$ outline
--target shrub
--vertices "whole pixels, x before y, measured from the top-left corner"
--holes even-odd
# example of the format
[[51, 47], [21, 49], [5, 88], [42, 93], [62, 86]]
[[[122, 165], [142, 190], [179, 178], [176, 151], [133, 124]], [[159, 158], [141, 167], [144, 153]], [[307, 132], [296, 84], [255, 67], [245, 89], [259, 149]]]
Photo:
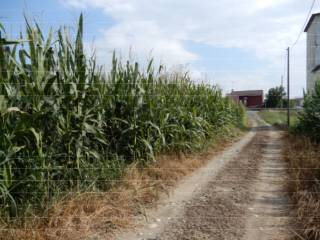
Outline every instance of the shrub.
[[305, 96], [304, 103], [304, 107], [303, 112], [299, 114], [299, 123], [296, 129], [297, 133], [303, 134], [310, 137], [314, 140], [318, 142], [320, 142], [320, 82], [317, 82], [314, 92]]

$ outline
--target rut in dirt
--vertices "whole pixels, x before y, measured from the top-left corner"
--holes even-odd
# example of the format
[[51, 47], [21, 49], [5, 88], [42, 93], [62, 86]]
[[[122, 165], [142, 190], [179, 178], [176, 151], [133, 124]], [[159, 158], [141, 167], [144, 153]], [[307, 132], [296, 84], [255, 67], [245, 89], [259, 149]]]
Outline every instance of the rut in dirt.
[[250, 114], [258, 125], [252, 129], [254, 136], [233, 158], [226, 162], [219, 172], [211, 177], [190, 199], [175, 204], [183, 210], [173, 213], [165, 219], [158, 218], [161, 228], [154, 224], [146, 225], [143, 230], [139, 229], [127, 239], [164, 240], [182, 239], [186, 240], [197, 239], [258, 240], [287, 240], [290, 236], [290, 202], [285, 188], [287, 179], [286, 166], [281, 155], [282, 143], [281, 138], [282, 132], [266, 125], [254, 114]]

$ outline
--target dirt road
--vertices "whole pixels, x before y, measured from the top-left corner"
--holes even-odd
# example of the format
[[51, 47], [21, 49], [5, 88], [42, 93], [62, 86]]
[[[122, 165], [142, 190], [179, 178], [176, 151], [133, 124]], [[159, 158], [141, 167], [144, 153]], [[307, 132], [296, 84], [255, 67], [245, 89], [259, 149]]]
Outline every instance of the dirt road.
[[135, 231], [118, 235], [117, 239], [124, 239], [128, 240], [143, 239], [149, 240], [162, 239], [217, 239], [270, 240], [274, 239], [283, 240], [289, 238], [289, 221], [290, 203], [285, 191], [286, 167], [281, 155], [281, 132], [267, 125], [254, 113], [249, 113], [254, 124], [252, 129], [243, 139], [208, 163], [208, 165], [198, 170], [186, 178], [177, 186], [169, 198], [163, 199], [159, 204], [158, 208], [147, 212], [147, 221], [140, 219], [136, 220], [139, 226]]

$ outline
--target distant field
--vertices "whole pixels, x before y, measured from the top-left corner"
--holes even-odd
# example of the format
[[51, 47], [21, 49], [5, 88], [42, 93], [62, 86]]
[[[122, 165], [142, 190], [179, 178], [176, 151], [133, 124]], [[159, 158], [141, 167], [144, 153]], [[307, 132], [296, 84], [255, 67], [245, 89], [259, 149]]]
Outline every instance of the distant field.
[[[261, 117], [268, 123], [272, 125], [283, 125], [287, 123], [287, 113], [284, 109], [284, 111], [275, 111], [271, 110], [269, 111], [261, 111], [258, 113], [260, 117]], [[298, 121], [298, 113], [295, 111], [291, 111], [291, 115], [290, 113], [291, 119], [291, 123], [292, 125], [296, 125]]]

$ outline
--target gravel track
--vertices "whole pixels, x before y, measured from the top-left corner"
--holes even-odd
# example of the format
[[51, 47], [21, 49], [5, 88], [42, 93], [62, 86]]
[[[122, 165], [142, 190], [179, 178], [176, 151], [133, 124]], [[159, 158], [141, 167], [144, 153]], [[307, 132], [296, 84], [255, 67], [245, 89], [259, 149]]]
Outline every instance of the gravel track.
[[157, 209], [147, 211], [148, 220], [142, 219], [137, 220], [137, 228], [133, 231], [118, 235], [117, 239], [133, 240], [137, 239], [154, 240], [158, 239], [171, 240], [178, 239], [189, 240], [193, 239], [262, 240], [286, 240], [289, 236], [289, 214], [290, 210], [286, 207], [290, 205], [287, 195], [284, 193], [286, 177], [285, 165], [282, 160], [281, 151], [281, 132], [267, 125], [254, 113], [249, 113], [254, 124], [252, 129], [244, 138], [208, 163], [208, 165], [196, 171], [190, 176], [186, 177], [175, 189], [169, 197], [160, 201]]

